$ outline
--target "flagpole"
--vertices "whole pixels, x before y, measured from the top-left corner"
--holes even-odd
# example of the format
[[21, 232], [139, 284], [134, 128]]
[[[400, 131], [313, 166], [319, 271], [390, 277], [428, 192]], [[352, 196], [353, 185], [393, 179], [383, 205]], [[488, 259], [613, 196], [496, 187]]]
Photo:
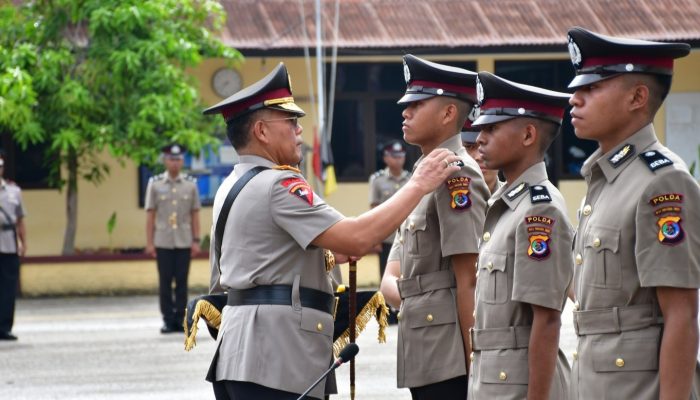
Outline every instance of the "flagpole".
[[[356, 322], [357, 308], [356, 299], [357, 285], [356, 281], [357, 265], [357, 261], [350, 261], [349, 266], [349, 282], [350, 290], [348, 295], [349, 307], [349, 343], [355, 343], [356, 337]], [[355, 400], [355, 358], [352, 358], [350, 362], [350, 399]]]

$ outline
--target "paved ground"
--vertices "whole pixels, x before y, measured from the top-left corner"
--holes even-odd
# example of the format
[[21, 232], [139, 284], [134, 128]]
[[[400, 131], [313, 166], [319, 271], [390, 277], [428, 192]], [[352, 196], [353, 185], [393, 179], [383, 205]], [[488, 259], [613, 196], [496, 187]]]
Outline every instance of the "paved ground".
[[[0, 342], [0, 400], [26, 400], [68, 399], [75, 400], [188, 399], [213, 399], [210, 386], [203, 380], [215, 347], [202, 324], [198, 337], [198, 345], [190, 352], [184, 352], [182, 334], [161, 335], [157, 298], [153, 296], [133, 296], [129, 297], [96, 297], [37, 299], [19, 299], [14, 332], [21, 338], [18, 342]], [[410, 399], [409, 391], [396, 389], [395, 376], [396, 326], [391, 326], [387, 334], [387, 344], [378, 344], [376, 340], [376, 324], [371, 324], [359, 339], [360, 352], [357, 358], [356, 398], [364, 400], [385, 399]], [[571, 311], [566, 309], [560, 346], [570, 358], [575, 342], [571, 325]], [[339, 368], [338, 378], [340, 394], [332, 399], [349, 399], [348, 366], [344, 365]]]

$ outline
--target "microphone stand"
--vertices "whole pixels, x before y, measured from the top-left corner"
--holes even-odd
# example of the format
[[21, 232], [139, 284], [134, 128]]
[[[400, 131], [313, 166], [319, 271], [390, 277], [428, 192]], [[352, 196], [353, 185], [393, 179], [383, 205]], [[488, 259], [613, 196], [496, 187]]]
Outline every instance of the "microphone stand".
[[342, 364], [342, 360], [339, 360], [334, 362], [332, 366], [322, 375], [303, 393], [297, 398], [297, 400], [301, 400], [312, 390], [331, 372], [336, 369], [336, 368]]

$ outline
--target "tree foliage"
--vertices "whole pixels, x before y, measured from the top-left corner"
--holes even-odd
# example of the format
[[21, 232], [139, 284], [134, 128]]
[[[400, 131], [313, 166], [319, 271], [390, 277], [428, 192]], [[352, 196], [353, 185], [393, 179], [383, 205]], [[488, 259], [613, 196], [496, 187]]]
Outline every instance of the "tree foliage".
[[[54, 180], [61, 188], [67, 184], [69, 192], [76, 189], [79, 177], [98, 184], [110, 171], [101, 156], [107, 151], [118, 160], [131, 159], [138, 163], [155, 164], [161, 145], [176, 140], [196, 152], [204, 145], [218, 142], [213, 135], [213, 120], [201, 117], [202, 106], [193, 77], [186, 73], [187, 68], [195, 67], [203, 58], [218, 57], [234, 60], [240, 57], [239, 53], [223, 46], [216, 34], [224, 22], [225, 15], [219, 2], [211, 0], [39, 0], [22, 2], [0, 0], [0, 131], [9, 132], [21, 147], [37, 143], [47, 143]], [[69, 171], [63, 179], [58, 179], [62, 167]]]

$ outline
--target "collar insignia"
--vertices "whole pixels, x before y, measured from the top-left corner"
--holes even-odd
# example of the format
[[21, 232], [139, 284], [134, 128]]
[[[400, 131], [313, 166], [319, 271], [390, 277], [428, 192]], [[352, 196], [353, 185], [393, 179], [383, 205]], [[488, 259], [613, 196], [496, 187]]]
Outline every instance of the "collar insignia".
[[666, 157], [658, 151], [651, 150], [640, 154], [640, 158], [644, 161], [652, 172], [653, 172], [661, 168], [669, 166], [673, 164], [673, 161]]
[[507, 199], [512, 201], [526, 191], [529, 186], [527, 183], [523, 182], [507, 193], [506, 196]]
[[616, 168], [633, 155], [635, 154], [634, 145], [630, 144], [626, 144], [610, 157], [609, 160], [610, 164], [615, 168]]

